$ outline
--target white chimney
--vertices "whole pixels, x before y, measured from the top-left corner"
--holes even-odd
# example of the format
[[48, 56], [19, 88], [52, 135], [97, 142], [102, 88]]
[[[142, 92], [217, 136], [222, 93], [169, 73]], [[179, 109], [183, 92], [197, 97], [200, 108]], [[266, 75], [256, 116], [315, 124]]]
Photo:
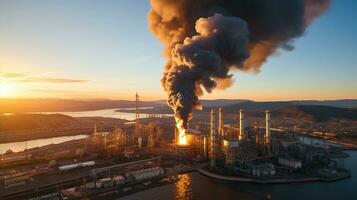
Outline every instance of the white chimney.
[[240, 109], [240, 132], [239, 137], [238, 139], [240, 140], [244, 138], [245, 136], [245, 126], [244, 121], [245, 123], [244, 110], [242, 109]]

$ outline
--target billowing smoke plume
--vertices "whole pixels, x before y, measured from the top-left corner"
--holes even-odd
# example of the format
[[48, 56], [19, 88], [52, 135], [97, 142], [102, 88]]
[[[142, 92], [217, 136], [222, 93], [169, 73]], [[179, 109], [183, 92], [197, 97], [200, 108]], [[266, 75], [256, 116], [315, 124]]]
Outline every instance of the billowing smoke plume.
[[164, 54], [167, 58], [167, 62], [163, 76], [162, 81], [165, 90], [168, 94], [168, 104], [173, 108], [179, 128], [186, 129], [187, 123], [191, 116], [192, 109], [199, 106], [198, 99], [203, 93], [202, 89], [210, 93], [216, 87], [222, 88], [230, 86], [232, 82], [230, 71], [234, 69], [257, 72], [262, 64], [279, 48], [289, 50], [293, 49], [292, 43], [294, 39], [302, 35], [312, 20], [322, 14], [329, 7], [329, 0], [151, 0], [152, 8], [148, 15], [150, 29], [165, 46]]

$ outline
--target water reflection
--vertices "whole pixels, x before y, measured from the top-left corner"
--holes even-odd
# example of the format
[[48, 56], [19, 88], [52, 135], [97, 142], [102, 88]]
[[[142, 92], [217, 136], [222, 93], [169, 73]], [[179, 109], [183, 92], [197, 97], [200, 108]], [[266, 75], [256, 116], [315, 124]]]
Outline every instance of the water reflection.
[[55, 137], [43, 139], [30, 140], [22, 142], [20, 142], [4, 143], [0, 144], [0, 154], [4, 153], [8, 150], [12, 150], [14, 152], [19, 152], [24, 150], [33, 148], [40, 147], [51, 144], [57, 144], [73, 140], [82, 139], [88, 137], [87, 135], [77, 135], [73, 136], [69, 136]]
[[183, 200], [192, 199], [192, 188], [191, 177], [187, 174], [183, 174], [182, 176], [181, 174], [180, 180], [175, 184], [176, 186], [176, 199], [179, 200]]

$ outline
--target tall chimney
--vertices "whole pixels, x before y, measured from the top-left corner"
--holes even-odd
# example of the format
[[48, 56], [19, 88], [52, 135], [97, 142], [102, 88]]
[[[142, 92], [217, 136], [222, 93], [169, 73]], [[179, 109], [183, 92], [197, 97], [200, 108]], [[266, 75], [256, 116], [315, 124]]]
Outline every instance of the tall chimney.
[[208, 138], [209, 137], [205, 136], [203, 138], [203, 156], [205, 160], [206, 160], [208, 156], [207, 157], [208, 153]]
[[265, 111], [266, 117], [266, 130], [265, 137], [267, 142], [269, 143], [270, 141], [270, 137], [271, 137], [270, 133], [270, 129], [271, 123], [270, 125], [271, 121], [270, 118], [270, 114], [269, 110], [267, 110]]
[[245, 137], [245, 126], [244, 121], [245, 123], [244, 110], [242, 109], [240, 109], [240, 131], [239, 140], [244, 139]]
[[210, 167], [213, 168], [216, 166], [216, 138], [215, 121], [215, 114], [213, 109], [211, 109], [210, 122]]
[[218, 119], [219, 117], [218, 127], [218, 131], [219, 139], [223, 139], [224, 137], [223, 126], [224, 128], [223, 113], [224, 115], [223, 110], [222, 108], [219, 108], [219, 112], [218, 115], [219, 113]]

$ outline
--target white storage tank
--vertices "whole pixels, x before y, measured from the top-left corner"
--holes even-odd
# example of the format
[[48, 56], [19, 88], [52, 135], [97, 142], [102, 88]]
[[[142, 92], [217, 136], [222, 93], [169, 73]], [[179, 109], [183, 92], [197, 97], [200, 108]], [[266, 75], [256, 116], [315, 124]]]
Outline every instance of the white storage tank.
[[65, 171], [74, 169], [84, 167], [93, 166], [95, 165], [95, 161], [87, 161], [89, 162], [85, 162], [72, 164], [61, 166], [60, 166], [57, 168], [61, 171]]

